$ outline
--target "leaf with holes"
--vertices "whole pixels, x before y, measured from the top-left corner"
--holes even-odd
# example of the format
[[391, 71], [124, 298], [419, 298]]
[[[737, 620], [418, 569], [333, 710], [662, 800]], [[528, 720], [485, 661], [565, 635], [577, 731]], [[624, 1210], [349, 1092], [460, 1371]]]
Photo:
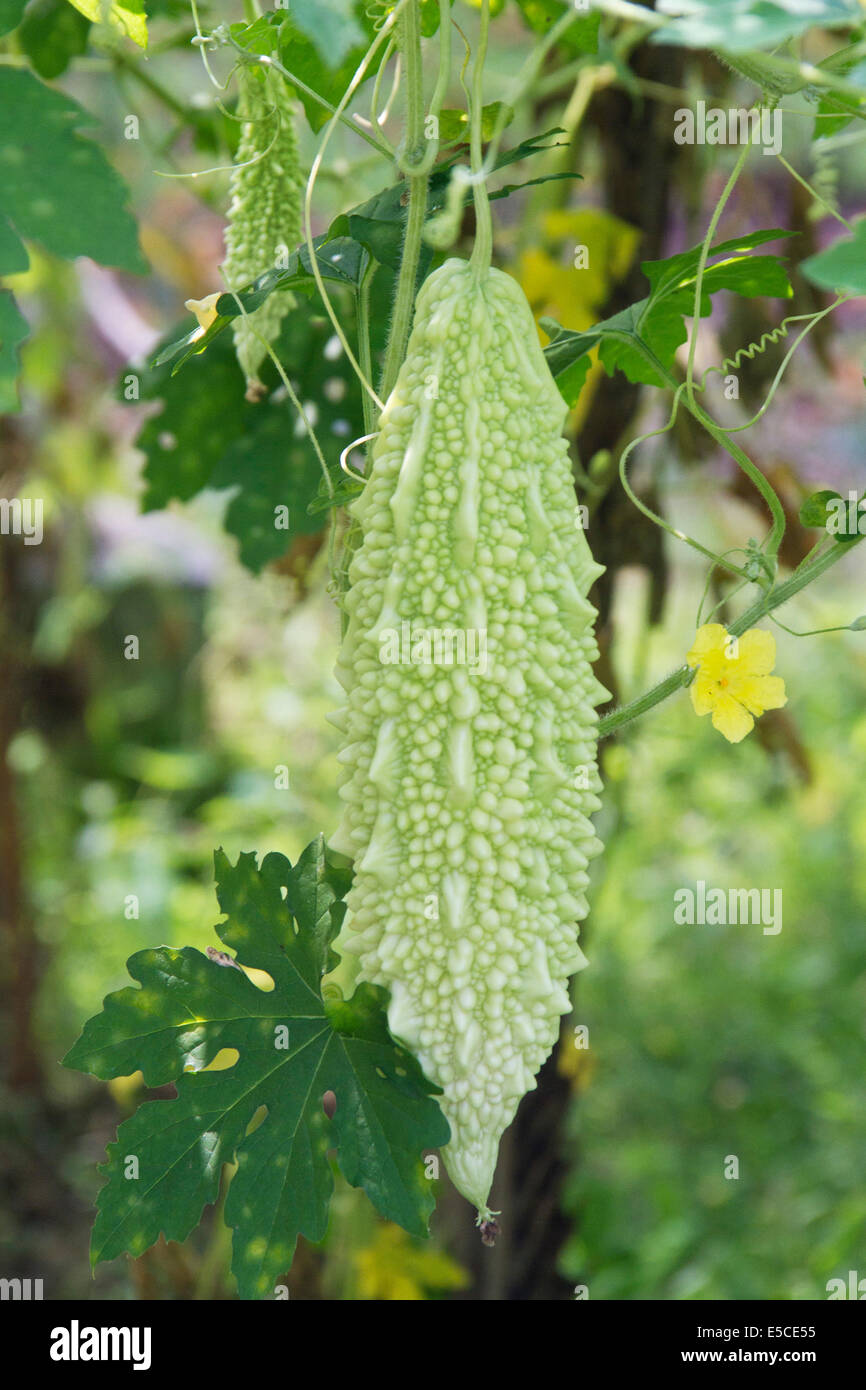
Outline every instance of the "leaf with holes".
[[[258, 404], [249, 403], [229, 335], [215, 339], [204, 357], [193, 358], [180, 376], [174, 376], [165, 360], [142, 376], [140, 398], [163, 401], [161, 413], [147, 420], [136, 443], [146, 456], [144, 510], [164, 507], [172, 500], [187, 500], [206, 488], [234, 488], [225, 517], [226, 528], [239, 539], [241, 561], [255, 572], [287, 552], [297, 536], [319, 533], [328, 518], [308, 512], [323, 478], [321, 465], [303, 421], [285, 392], [273, 362], [266, 361], [260, 375], [271, 393]], [[301, 301], [285, 319], [275, 349], [323, 449], [329, 475], [338, 476], [340, 452], [361, 430], [362, 410], [358, 383], [331, 329], [307, 301]]]
[[[135, 953], [127, 966], [138, 985], [108, 996], [63, 1063], [105, 1079], [141, 1070], [148, 1087], [176, 1083], [177, 1099], [145, 1102], [118, 1130], [117, 1141], [109, 1145], [90, 1252], [93, 1265], [127, 1251], [138, 1256], [160, 1237], [183, 1241], [200, 1220], [202, 1208], [217, 1198], [223, 1164], [238, 1161], [225, 1206], [225, 1220], [234, 1229], [233, 1268], [242, 1298], [267, 1298], [291, 1262], [299, 1233], [316, 1242], [325, 1236], [333, 1176], [327, 1155], [331, 1148], [348, 1183], [363, 1188], [380, 1213], [416, 1236], [425, 1236], [434, 1202], [422, 1160], [423, 1150], [448, 1143], [449, 1129], [416, 1060], [388, 1034], [384, 991], [364, 983], [349, 1000], [323, 998], [321, 976], [336, 959], [330, 946], [343, 918], [348, 862], [329, 851], [319, 837], [293, 867], [282, 854], [268, 854], [259, 867], [253, 854], [242, 854], [233, 866], [219, 850], [215, 856], [219, 904], [227, 920], [216, 929], [242, 965], [270, 976], [274, 988], [262, 989], [243, 971], [193, 950], [162, 947]], [[226, 1048], [239, 1054], [233, 1066], [213, 1071], [206, 1068]], [[322, 1107], [328, 1090], [337, 1098], [331, 1119]]]

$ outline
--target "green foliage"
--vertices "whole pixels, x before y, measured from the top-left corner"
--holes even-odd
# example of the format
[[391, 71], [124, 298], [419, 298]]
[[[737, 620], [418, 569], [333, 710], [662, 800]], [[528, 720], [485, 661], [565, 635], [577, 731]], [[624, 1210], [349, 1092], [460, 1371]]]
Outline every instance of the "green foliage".
[[[588, 13], [575, 12], [575, 22], [566, 31], [559, 42], [559, 47], [566, 53], [572, 53], [576, 56], [585, 53], [595, 53], [598, 49], [598, 35], [601, 15], [590, 6]], [[544, 34], [573, 6], [566, 0], [517, 0], [518, 5], [530, 29], [537, 34]]]
[[355, 18], [355, 0], [292, 0], [291, 17], [294, 25], [313, 45], [319, 58], [327, 69], [339, 68], [353, 49], [366, 46], [365, 33]]
[[656, 12], [676, 17], [653, 34], [652, 42], [695, 48], [726, 49], [736, 53], [773, 47], [814, 27], [832, 28], [845, 27], [862, 22], [862, 9], [856, 0], [661, 0]]
[[[336, 216], [326, 233], [313, 239], [317, 268], [329, 287], [342, 285], [358, 291], [370, 265], [371, 257], [389, 270], [399, 270], [406, 225], [405, 180], [381, 190], [360, 205]], [[231, 320], [242, 312], [253, 313], [274, 293], [289, 290], [309, 295], [319, 294], [308, 249], [304, 244], [293, 250], [284, 269], [271, 269], [256, 278], [250, 287], [236, 295], [222, 294], [216, 304], [217, 316], [203, 335], [197, 325], [180, 338], [166, 345], [155, 357], [156, 367], [171, 362], [175, 373], [192, 357], [205, 351]], [[428, 219], [445, 208], [451, 167], [461, 158], [456, 153], [436, 167], [428, 186]], [[532, 137], [499, 155], [494, 166], [498, 169], [551, 148], [550, 139], [558, 130]], [[491, 194], [491, 200], [505, 198], [522, 188], [557, 180], [581, 178], [575, 173], [545, 175], [519, 184], [509, 184]], [[418, 278], [420, 283], [431, 267], [433, 256], [429, 246], [420, 252]], [[467, 192], [466, 202], [471, 202], [471, 193]]]
[[[321, 839], [310, 845], [293, 868], [284, 856], [270, 853], [257, 868], [254, 854], [241, 855], [235, 867], [218, 851], [216, 861], [218, 901], [227, 921], [217, 928], [222, 941], [250, 968], [270, 975], [274, 989], [261, 989], [227, 960], [210, 959], [192, 948], [143, 950], [129, 960], [129, 973], [140, 985], [109, 995], [63, 1063], [106, 1079], [141, 1070], [149, 1087], [176, 1082], [177, 1100], [145, 1103], [119, 1130], [103, 1172], [109, 1180], [100, 1193], [91, 1254], [94, 1265], [126, 1251], [139, 1255], [164, 1231], [168, 1239], [185, 1239], [217, 1194], [223, 1164], [238, 1161], [224, 1214], [235, 1235], [233, 1268], [242, 1298], [266, 1298], [291, 1263], [298, 1233], [314, 1241], [324, 1238], [334, 1178], [326, 1154], [335, 1146], [337, 1164], [350, 1185], [363, 1188], [378, 1211], [416, 1235], [425, 1235], [434, 1199], [421, 1162], [422, 1149], [447, 1143], [448, 1130], [416, 1061], [389, 1037], [384, 1012], [385, 992], [362, 984], [348, 1001], [323, 998], [320, 978], [334, 960], [330, 945], [342, 918], [348, 868], [327, 851]], [[205, 1070], [224, 1048], [236, 1049], [240, 1057], [228, 1070]], [[128, 1181], [124, 1170], [130, 1154], [139, 1156], [140, 1179]], [[322, 1110], [327, 1090], [337, 1096], [333, 1119]], [[256, 1127], [253, 1123], [263, 1106], [268, 1114]]]
[[[125, 206], [127, 193], [123, 182], [110, 166], [101, 148], [93, 140], [81, 138], [80, 128], [96, 122], [72, 99], [46, 86], [27, 71], [0, 66], [0, 104], [5, 114], [4, 144], [0, 157], [0, 210], [23, 240], [34, 240], [51, 253], [70, 259], [84, 254], [106, 265], [139, 272], [147, 269], [138, 247], [135, 221]], [[0, 273], [9, 273], [9, 265], [0, 265]]]
[[[297, 291], [307, 295], [319, 294], [307, 247], [302, 245], [288, 257], [286, 268], [281, 270], [272, 269], [256, 277], [249, 289], [234, 294], [224, 293], [216, 302], [217, 316], [203, 334], [198, 324], [180, 338], [169, 343], [158, 352], [153, 362], [156, 367], [172, 363], [172, 374], [176, 373], [192, 358], [202, 354], [240, 312], [254, 313], [274, 291]], [[366, 249], [350, 238], [336, 238], [330, 242], [326, 234], [313, 240], [316, 262], [321, 277], [335, 286], [349, 287], [357, 291], [369, 261]]]
[[802, 274], [809, 280], [823, 289], [830, 289], [842, 294], [866, 295], [866, 218], [860, 218], [854, 225], [853, 236], [840, 238], [824, 250], [806, 259], [800, 267]]
[[0, 0], [0, 35], [3, 35], [15, 29], [19, 24], [23, 15], [27, 0]]
[[805, 527], [826, 529], [838, 543], [843, 544], [857, 540], [862, 533], [859, 528], [859, 520], [863, 513], [860, 509], [861, 505], [866, 507], [866, 502], [860, 499], [850, 518], [853, 523], [852, 529], [848, 529], [849, 513], [848, 504], [836, 490], [824, 489], [811, 494], [800, 507], [799, 520]]
[[[469, 115], [464, 109], [443, 108], [439, 116], [439, 132], [441, 141], [448, 143], [459, 140], [469, 140]], [[491, 140], [504, 109], [506, 113], [506, 126], [513, 117], [513, 110], [500, 101], [495, 101], [485, 105], [482, 110], [481, 131], [483, 141]]]
[[[28, 337], [29, 325], [19, 310], [12, 294], [7, 291], [0, 291], [0, 413], [10, 413], [18, 410], [18, 400], [16, 384], [19, 369], [18, 360], [18, 346]], [[4, 225], [0, 223], [0, 235]]]
[[[332, 223], [328, 233], [329, 237], [350, 237], [359, 242], [379, 262], [396, 270], [400, 266], [407, 214], [405, 180], [377, 192], [364, 203], [337, 217]], [[429, 181], [427, 196], [427, 219], [445, 209], [452, 168], [464, 158], [460, 153], [454, 153], [436, 167]], [[531, 137], [515, 147], [499, 154], [494, 165], [495, 171], [557, 146], [549, 141], [559, 131], [553, 130]], [[547, 175], [522, 183], [506, 185], [490, 194], [491, 201], [506, 198], [519, 189], [560, 179], [578, 179], [579, 174]], [[425, 276], [432, 262], [432, 253], [427, 247], [422, 251], [419, 269], [419, 280]], [[468, 204], [473, 198], [468, 188], [463, 201]]]
[[[353, 5], [339, 5], [345, 12], [354, 16], [350, 31], [343, 31], [345, 38], [353, 40], [347, 49], [345, 40], [337, 37], [335, 42], [325, 42], [319, 15], [323, 7], [318, 4], [293, 7], [290, 13], [282, 9], [261, 17], [250, 24], [235, 23], [229, 26], [233, 40], [251, 53], [276, 55], [289, 71], [333, 108], [338, 104], [364, 56], [375, 30], [363, 0], [356, 0]], [[327, 122], [332, 114], [328, 107], [299, 88], [298, 95], [311, 128], [318, 132]], [[325, 14], [327, 32], [334, 36], [340, 28], [335, 7], [336, 0], [332, 0]], [[375, 75], [384, 52], [383, 45], [369, 62], [364, 81]]]
[[[572, 1166], [567, 1207], [575, 1225], [561, 1264], [569, 1282], [588, 1282], [592, 1300], [824, 1299], [826, 1280], [861, 1266], [866, 1197], [859, 1177], [866, 1138], [862, 1052], [866, 887], [861, 846], [866, 825], [866, 682], [855, 636], [813, 639], [812, 646], [781, 634], [779, 669], [797, 674], [797, 726], [788, 743], [782, 721], [774, 754], [747, 740], [735, 755], [708, 731], [683, 728], [690, 716], [675, 701], [610, 754], [603, 771], [612, 830], [598, 871], [588, 932], [591, 967], [580, 979], [575, 1019], [589, 1028], [589, 1051], [564, 1046], [567, 1058], [579, 1064], [567, 1154]], [[701, 878], [710, 886], [752, 885], [783, 890], [783, 931], [764, 937], [759, 926], [679, 926], [673, 922], [673, 893]], [[653, 639], [661, 670], [680, 658], [672, 625]], [[829, 602], [841, 621], [851, 609], [848, 586], [840, 586]], [[739, 1155], [739, 1179], [725, 1180], [725, 1155]], [[794, 764], [799, 738], [808, 751], [808, 770]]]
[[[618, 367], [631, 381], [663, 386], [664, 379], [640, 349], [643, 345], [664, 369], [673, 365], [677, 349], [687, 340], [686, 318], [692, 316], [701, 246], [660, 261], [643, 262], [641, 267], [651, 286], [651, 295], [581, 333], [563, 329], [551, 319], [541, 325], [555, 337], [545, 350], [549, 366], [567, 403], [575, 404], [590, 366], [589, 352], [598, 345], [600, 359], [609, 375]], [[785, 268], [777, 256], [751, 256], [752, 247], [793, 234], [770, 228], [711, 247], [702, 279], [701, 316], [711, 313], [711, 295], [724, 289], [748, 298], [763, 295], [788, 298], [792, 292]], [[723, 256], [713, 265], [710, 258]]]
[[36, 72], [45, 79], [53, 79], [65, 72], [71, 61], [85, 51], [91, 26], [90, 21], [66, 0], [37, 0], [29, 5], [18, 32], [18, 39], [23, 50], [30, 58]]
[[[142, 379], [141, 398], [164, 401], [162, 413], [147, 421], [137, 441], [146, 456], [144, 509], [164, 508], [172, 499], [187, 500], [205, 488], [237, 488], [227, 508], [224, 525], [239, 540], [241, 561], [254, 571], [287, 552], [296, 536], [314, 534], [322, 529], [323, 517], [308, 515], [308, 507], [318, 493], [322, 470], [311, 441], [290, 400], [280, 389], [280, 379], [270, 359], [265, 362], [261, 376], [271, 395], [251, 405], [244, 397], [244, 382], [229, 338], [213, 341], [205, 358], [193, 358], [181, 377], [170, 372], [165, 360]], [[315, 431], [329, 458], [339, 454], [352, 437], [353, 424], [360, 416], [359, 387], [344, 353], [325, 355], [326, 345], [334, 341], [330, 324], [315, 316], [307, 302], [302, 302], [285, 319], [275, 348], [302, 404], [313, 409]], [[278, 527], [275, 508], [288, 507], [288, 519], [280, 514]]]

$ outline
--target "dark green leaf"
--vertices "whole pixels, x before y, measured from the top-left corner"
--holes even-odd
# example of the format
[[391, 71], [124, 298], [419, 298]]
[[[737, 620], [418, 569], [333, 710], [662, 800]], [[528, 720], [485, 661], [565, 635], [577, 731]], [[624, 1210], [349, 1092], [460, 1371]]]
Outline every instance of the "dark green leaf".
[[[225, 527], [239, 539], [241, 560], [254, 571], [287, 552], [296, 536], [321, 531], [324, 517], [311, 515], [308, 509], [317, 494], [322, 476], [321, 466], [301, 420], [282, 390], [275, 366], [267, 359], [260, 375], [272, 394], [255, 405], [245, 399], [245, 382], [235, 357], [233, 338], [230, 333], [215, 339], [204, 357], [193, 357], [181, 375], [172, 373], [164, 360], [142, 378], [141, 399], [164, 401], [161, 413], [147, 421], [137, 443], [145, 454], [145, 510], [166, 506], [171, 499], [186, 500], [205, 488], [237, 488], [227, 507]], [[360, 430], [362, 411], [357, 380], [328, 323], [317, 316], [311, 304], [302, 299], [286, 317], [275, 350], [305, 409], [312, 407], [316, 432], [330, 469], [337, 469], [340, 452]], [[288, 517], [275, 511], [288, 507]]]
[[[220, 907], [228, 919], [216, 930], [243, 965], [268, 972], [275, 988], [261, 991], [245, 974], [187, 948], [138, 951], [128, 962], [129, 974], [141, 984], [106, 997], [102, 1013], [90, 1020], [63, 1064], [106, 1078], [141, 1070], [149, 1087], [176, 1082], [177, 1100], [144, 1103], [118, 1130], [117, 1142], [109, 1145], [91, 1250], [93, 1264], [129, 1251], [137, 1256], [164, 1232], [168, 1239], [184, 1240], [216, 1197], [223, 1164], [238, 1160], [224, 1212], [234, 1231], [233, 1268], [242, 1298], [266, 1298], [290, 1264], [299, 1233], [314, 1241], [324, 1237], [333, 1179], [326, 1153], [334, 1146], [338, 1165], [349, 1183], [364, 1189], [381, 1214], [417, 1236], [425, 1235], [434, 1197], [423, 1173], [422, 1150], [447, 1143], [450, 1132], [414, 1057], [389, 1037], [382, 990], [362, 984], [348, 1002], [323, 1000], [320, 982], [340, 920], [339, 905], [348, 881], [345, 861], [330, 855], [320, 838], [293, 868], [281, 854], [269, 854], [258, 868], [254, 854], [242, 854], [233, 867], [220, 851], [215, 855]], [[238, 1060], [228, 1070], [202, 1070], [224, 1047], [238, 1050]], [[324, 1115], [321, 1096], [330, 1089], [337, 1098], [333, 1120]], [[139, 1161], [138, 1179], [127, 1177], [130, 1155]], [[263, 1108], [267, 1115], [256, 1128], [250, 1124]]]
[[[664, 370], [673, 364], [677, 350], [688, 338], [685, 320], [693, 314], [695, 289], [701, 247], [662, 260], [644, 262], [641, 267], [651, 284], [651, 295], [580, 334], [563, 330], [544, 351], [565, 400], [574, 405], [590, 365], [579, 366], [580, 359], [600, 343], [599, 357], [609, 375], [618, 367], [632, 382], [661, 386], [666, 382], [640, 345], [656, 358]], [[751, 256], [751, 249], [766, 242], [792, 234], [780, 229], [767, 229], [711, 247], [703, 277], [700, 312], [703, 317], [711, 312], [712, 294], [724, 288], [745, 297], [760, 295], [788, 298], [792, 292], [784, 266], [776, 256]]]
[[0, 35], [4, 35], [15, 29], [21, 20], [27, 0], [0, 0]]
[[36, 241], [51, 253], [70, 259], [84, 254], [104, 264], [135, 271], [147, 270], [138, 247], [135, 221], [125, 206], [127, 190], [96, 143], [79, 135], [79, 127], [94, 124], [93, 118], [70, 98], [46, 86], [26, 70], [0, 66], [0, 108], [4, 113], [4, 141], [0, 151], [0, 209], [23, 239]]
[[20, 312], [12, 294], [7, 291], [0, 291], [0, 414], [13, 413], [19, 409], [19, 404], [16, 385], [19, 370], [18, 357], [18, 347], [29, 335], [29, 325]]
[[72, 59], [85, 51], [91, 24], [68, 0], [36, 0], [29, 7], [18, 32], [18, 39], [22, 49], [30, 58], [36, 72], [45, 79], [52, 79], [64, 73]]
[[4, 217], [0, 214], [0, 275], [16, 274], [27, 270], [29, 266], [29, 257], [25, 246]]

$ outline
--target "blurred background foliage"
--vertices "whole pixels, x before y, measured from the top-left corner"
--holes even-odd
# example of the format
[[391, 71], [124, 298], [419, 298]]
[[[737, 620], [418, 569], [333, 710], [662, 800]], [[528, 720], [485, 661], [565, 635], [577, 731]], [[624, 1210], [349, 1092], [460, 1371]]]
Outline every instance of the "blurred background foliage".
[[[215, 945], [212, 850], [296, 853], [336, 821], [333, 665], [339, 628], [315, 546], [301, 568], [279, 562], [252, 576], [221, 526], [227, 494], [207, 491], [185, 505], [140, 515], [141, 459], [133, 440], [153, 406], [123, 403], [116, 381], [183, 318], [182, 301], [217, 287], [226, 174], [196, 182], [154, 176], [227, 163], [234, 138], [179, 30], [187, 10], [158, 5], [153, 59], [143, 69], [116, 40], [67, 72], [61, 84], [99, 117], [99, 141], [129, 182], [152, 275], [139, 278], [32, 252], [30, 270], [9, 280], [33, 331], [23, 351], [22, 411], [2, 421], [2, 491], [45, 498], [46, 540], [32, 549], [2, 538], [0, 826], [15, 929], [4, 946], [7, 992], [0, 1152], [2, 1273], [44, 1278], [47, 1297], [232, 1298], [227, 1235], [218, 1207], [183, 1248], [160, 1244], [139, 1259], [88, 1272], [86, 1246], [98, 1162], [116, 1123], [141, 1096], [137, 1077], [105, 1088], [57, 1064], [105, 993], [126, 983], [125, 959], [144, 945]], [[866, 1269], [866, 1068], [866, 650], [861, 633], [798, 639], [779, 631], [778, 667], [790, 700], [740, 747], [726, 745], [680, 694], [604, 748], [603, 856], [582, 941], [589, 957], [556, 1064], [569, 1096], [564, 1141], [567, 1238], [559, 1254], [559, 1277], [601, 1299], [822, 1298], [827, 1279]], [[582, 329], [607, 312], [654, 233], [604, 192], [605, 124], [611, 113], [603, 104], [574, 136], [582, 184], [552, 184], [497, 205], [499, 260], [522, 279], [535, 309]], [[763, 465], [794, 499], [819, 486], [864, 489], [866, 428], [862, 374], [866, 316], [852, 305], [797, 360], [769, 415], [748, 437]], [[685, 550], [646, 551], [634, 512], [598, 512], [611, 585], [603, 615], [605, 678], [627, 700], [683, 659], [705, 575]], [[321, 1250], [302, 1244], [289, 1282], [293, 1298], [415, 1299], [472, 1296], [472, 1277], [438, 1220], [428, 1245], [386, 1226], [339, 1178], [329, 1234]], [[644, 458], [644, 473], [666, 515], [721, 550], [763, 530], [763, 520], [722, 461], [684, 431]], [[782, 889], [784, 928], [675, 926], [673, 893], [703, 878], [709, 885]], [[726, 176], [727, 158], [685, 149], [669, 180], [663, 247], [677, 251], [703, 235], [702, 213]], [[782, 615], [795, 629], [847, 623], [863, 608], [865, 557], [858, 551]], [[726, 223], [813, 227], [780, 167], [756, 158]], [[317, 223], [377, 188], [383, 172], [338, 131], [319, 197]], [[701, 340], [708, 362], [756, 334], [741, 304], [715, 314]], [[492, 89], [521, 59], [527, 38], [513, 6], [493, 27]], [[570, 90], [551, 92], [516, 116], [514, 139], [564, 121]], [[863, 142], [840, 155], [839, 200], [856, 209], [866, 174]], [[567, 264], [575, 237], [589, 245], [593, 277], [584, 281]], [[595, 371], [571, 426], [578, 440], [597, 403]], [[160, 87], [197, 116], [181, 136]], [[84, 50], [84, 20], [63, 27], [70, 55]], [[626, 124], [648, 120], [640, 89], [626, 100]], [[790, 125], [791, 160], [804, 150], [806, 118]], [[123, 139], [128, 112], [141, 114], [141, 140]], [[716, 93], [734, 79], [718, 67], [707, 77]], [[590, 1049], [574, 1046], [574, 1025], [588, 1025]], [[649, 398], [641, 408], [645, 429], [661, 406]], [[724, 1178], [726, 1156], [739, 1159], [739, 1180]], [[123, 658], [130, 633], [140, 639], [138, 659]], [[761, 390], [761, 361], [743, 389]], [[619, 427], [637, 407], [626, 392]], [[212, 6], [208, 22], [234, 14]]]

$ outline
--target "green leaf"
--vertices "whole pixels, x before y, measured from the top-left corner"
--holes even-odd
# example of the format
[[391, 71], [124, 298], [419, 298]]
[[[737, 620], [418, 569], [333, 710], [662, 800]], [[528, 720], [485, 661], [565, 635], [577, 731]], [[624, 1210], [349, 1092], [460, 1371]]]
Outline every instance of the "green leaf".
[[19, 310], [11, 292], [0, 290], [0, 414], [10, 414], [19, 410], [19, 404], [16, 383], [19, 371], [18, 356], [18, 346], [29, 336], [29, 325]]
[[0, 35], [4, 35], [14, 30], [21, 21], [27, 0], [0, 0]]
[[853, 236], [840, 238], [829, 247], [805, 260], [800, 267], [802, 274], [815, 285], [839, 293], [858, 295], [866, 294], [866, 218], [861, 218], [855, 223]]
[[659, 0], [655, 13], [677, 17], [649, 37], [651, 42], [692, 48], [725, 49], [734, 52], [771, 48], [809, 29], [844, 27], [862, 23], [863, 13], [857, 0]]
[[[642, 344], [666, 370], [673, 364], [677, 350], [688, 338], [685, 320], [694, 313], [694, 297], [701, 246], [662, 260], [643, 262], [641, 268], [652, 286], [650, 295], [580, 334], [563, 328], [543, 351], [565, 400], [574, 405], [585, 381], [590, 362], [579, 363], [598, 344], [600, 359], [609, 375], [619, 367], [632, 382], [661, 386], [666, 382], [641, 349]], [[766, 229], [718, 244], [709, 251], [702, 281], [700, 316], [711, 313], [712, 295], [723, 288], [747, 298], [762, 295], [788, 298], [792, 292], [785, 268], [777, 256], [753, 256], [750, 251], [766, 242], [793, 234], [782, 229]]]
[[0, 214], [0, 274], [5, 275], [17, 274], [26, 271], [29, 266], [29, 258], [26, 248], [5, 218]]
[[328, 69], [338, 68], [350, 51], [359, 46], [366, 46], [364, 31], [355, 20], [353, 0], [292, 0], [291, 17], [294, 24], [312, 43], [319, 57]]
[[[280, 59], [286, 68], [334, 107], [338, 104], [358, 68], [375, 33], [372, 23], [364, 14], [362, 6], [356, 8], [356, 16], [365, 37], [347, 52], [340, 62], [334, 66], [323, 59], [316, 45], [303, 31], [291, 16], [281, 15], [278, 43]], [[320, 130], [331, 117], [331, 111], [299, 89], [298, 96], [313, 132]], [[375, 76], [382, 59], [386, 45], [382, 44], [367, 67], [362, 84]]]
[[[384, 990], [361, 984], [348, 1002], [323, 1000], [321, 980], [339, 924], [347, 878], [346, 862], [331, 855], [320, 837], [293, 868], [284, 855], [268, 854], [258, 868], [254, 854], [242, 854], [233, 866], [219, 850], [215, 857], [220, 908], [228, 919], [216, 931], [245, 966], [267, 972], [275, 987], [261, 990], [243, 972], [188, 948], [138, 951], [128, 962], [129, 975], [140, 984], [107, 996], [102, 1013], [91, 1019], [63, 1063], [105, 1079], [141, 1070], [148, 1087], [176, 1083], [177, 1099], [144, 1103], [121, 1127], [109, 1149], [90, 1252], [93, 1265], [128, 1251], [137, 1256], [159, 1237], [183, 1241], [217, 1195], [223, 1164], [238, 1160], [224, 1212], [234, 1231], [233, 1267], [241, 1298], [267, 1298], [291, 1262], [299, 1233], [316, 1242], [325, 1235], [333, 1178], [327, 1151], [335, 1147], [338, 1166], [349, 1184], [363, 1188], [380, 1213], [416, 1236], [425, 1236], [434, 1196], [423, 1172], [422, 1151], [448, 1143], [450, 1132], [416, 1060], [387, 1031]], [[224, 1047], [240, 1054], [230, 1069], [203, 1071]], [[321, 1100], [329, 1089], [336, 1097], [336, 1112], [328, 1121]], [[132, 1155], [139, 1159], [138, 1179], [127, 1177]], [[267, 1115], [252, 1129], [252, 1120], [264, 1109]]]
[[799, 511], [799, 519], [802, 525], [812, 528], [826, 529], [828, 516], [827, 505], [830, 500], [839, 498], [840, 494], [833, 490], [821, 490], [810, 495], [802, 504]]
[[823, 529], [839, 544], [846, 544], [858, 539], [866, 532], [866, 495], [858, 499], [853, 489], [844, 500], [836, 490], [824, 489], [811, 494], [800, 507], [799, 518], [804, 526]]
[[[443, 108], [439, 116], [439, 137], [442, 142], [447, 143], [458, 140], [469, 141], [469, 116], [465, 110], [459, 109]], [[499, 100], [485, 105], [482, 110], [482, 140], [486, 142], [492, 138], [503, 110], [507, 113], [504, 128], [512, 121], [514, 113], [512, 109]]]
[[[236, 489], [225, 514], [226, 528], [239, 539], [241, 561], [255, 571], [287, 552], [296, 536], [320, 532], [325, 519], [308, 511], [322, 480], [321, 466], [301, 420], [281, 390], [280, 379], [270, 359], [262, 366], [262, 380], [272, 394], [255, 405], [245, 399], [245, 382], [235, 357], [233, 339], [230, 333], [213, 341], [204, 357], [192, 357], [181, 376], [170, 371], [168, 351], [141, 381], [141, 399], [163, 401], [162, 412], [146, 422], [137, 443], [146, 456], [144, 510], [165, 507], [172, 499], [186, 500], [207, 487]], [[330, 324], [317, 316], [311, 304], [301, 300], [284, 320], [275, 350], [301, 402], [315, 413], [315, 429], [330, 466], [336, 466], [341, 451], [359, 430], [362, 413], [358, 382], [343, 352], [338, 347]], [[283, 514], [276, 514], [277, 507], [288, 507], [288, 526]]]
[[86, 49], [91, 22], [66, 0], [36, 0], [28, 8], [18, 32], [18, 40], [22, 49], [30, 58], [35, 71], [46, 80], [56, 78], [66, 70], [72, 58], [81, 55]]
[[[289, 256], [286, 268], [268, 270], [258, 277], [248, 288], [221, 295], [216, 304], [217, 316], [203, 334], [198, 325], [190, 329], [184, 336], [161, 349], [153, 362], [157, 367], [173, 361], [172, 374], [176, 373], [193, 357], [202, 354], [236, 316], [243, 312], [251, 313], [260, 306], [270, 294], [276, 291], [299, 291], [305, 294], [319, 294], [307, 247], [303, 245]], [[357, 290], [369, 262], [366, 249], [349, 238], [336, 238], [328, 243], [326, 234], [313, 239], [317, 265], [323, 280]]]
[[[565, 31], [558, 45], [561, 50], [578, 55], [584, 53], [594, 53], [598, 51], [598, 37], [600, 21], [600, 14], [589, 6], [587, 14], [575, 10], [575, 23]], [[561, 0], [517, 0], [518, 6], [531, 30], [539, 34], [546, 34], [569, 8], [576, 9], [572, 3], [565, 3]]]
[[[349, 237], [361, 243], [380, 264], [399, 271], [407, 212], [407, 186], [405, 180], [379, 191], [360, 205], [337, 217], [331, 225], [327, 237]], [[433, 217], [445, 207], [452, 168], [462, 160], [459, 150], [435, 167], [428, 184], [426, 219]], [[550, 143], [550, 138], [561, 131], [552, 130], [526, 140], [516, 147], [499, 154], [494, 166], [495, 171], [558, 146]], [[578, 179], [581, 175], [569, 173], [562, 175], [551, 175], [517, 184], [509, 184], [489, 194], [491, 201], [507, 197], [519, 189], [559, 178]], [[418, 279], [423, 279], [432, 261], [432, 253], [426, 245], [421, 255]], [[466, 188], [465, 203], [472, 202], [471, 190]]]
[[135, 221], [125, 206], [127, 190], [95, 142], [81, 137], [78, 128], [96, 123], [75, 101], [47, 86], [25, 70], [0, 66], [0, 108], [4, 113], [4, 140], [0, 152], [0, 212], [8, 219], [21, 239], [38, 241], [48, 252], [70, 259], [84, 254], [103, 264], [139, 272], [147, 269], [138, 247]]
[[363, 491], [363, 484], [345, 474], [339, 467], [329, 469], [332, 491], [326, 486], [324, 479], [320, 479], [319, 486], [316, 495], [308, 506], [308, 512], [311, 516], [340, 507], [345, 507]]

